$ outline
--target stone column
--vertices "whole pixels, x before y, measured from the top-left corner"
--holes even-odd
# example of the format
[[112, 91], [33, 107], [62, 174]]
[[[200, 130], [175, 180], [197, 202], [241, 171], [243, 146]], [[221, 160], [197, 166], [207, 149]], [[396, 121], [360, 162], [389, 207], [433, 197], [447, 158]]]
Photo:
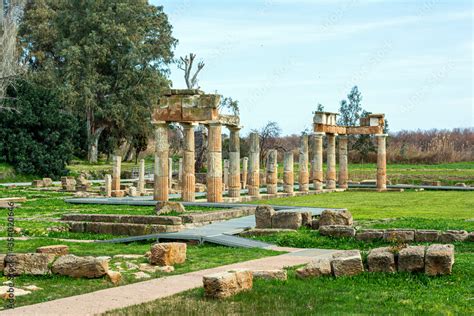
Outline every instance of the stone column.
[[342, 136], [339, 136], [339, 179], [338, 177], [339, 188], [347, 189], [348, 187], [348, 182], [347, 184], [348, 178], [348, 136], [344, 135], [340, 135]]
[[124, 192], [121, 189], [120, 183], [121, 177], [121, 163], [122, 157], [116, 154], [113, 158], [113, 170], [111, 188], [111, 196], [116, 197], [120, 197], [124, 196]]
[[309, 174], [309, 183], [313, 183], [315, 182], [316, 174], [316, 162], [315, 158], [316, 154], [316, 144], [315, 137], [314, 133], [311, 133], [308, 138], [309, 156], [310, 169]]
[[260, 171], [259, 158], [260, 154], [259, 137], [258, 133], [254, 132], [249, 135], [250, 146], [249, 153], [249, 169], [248, 194], [251, 196], [259, 196], [260, 194], [259, 190], [260, 180]]
[[336, 135], [338, 134], [327, 134], [328, 143], [327, 154], [327, 173], [326, 188], [329, 189], [335, 189], [336, 187]]
[[141, 159], [139, 163], [139, 171], [138, 188], [138, 194], [140, 195], [144, 195], [145, 193], [145, 160], [143, 159]]
[[235, 198], [236, 197], [240, 197], [241, 184], [240, 179], [240, 138], [239, 134], [240, 128], [234, 127], [229, 127], [230, 134], [229, 149], [229, 155], [230, 161], [229, 165], [228, 186], [229, 197]]
[[182, 184], [183, 168], [183, 158], [179, 158], [178, 167], [178, 181], [180, 185]]
[[172, 183], [173, 167], [173, 162], [172, 158], [168, 158], [169, 169], [168, 170], [169, 180], [168, 185], [170, 190], [172, 187]]
[[308, 136], [306, 135], [301, 136], [301, 141], [299, 151], [299, 191], [306, 192], [309, 190], [309, 183], [308, 160]]
[[315, 152], [314, 153], [314, 159], [313, 159], [315, 164], [314, 179], [313, 181], [315, 190], [319, 191], [323, 189], [324, 174], [323, 171], [323, 137], [326, 133], [314, 133], [313, 137], [314, 147]]
[[386, 189], [386, 181], [387, 183], [386, 174], [386, 140], [387, 134], [376, 134], [377, 144], [377, 190], [380, 191], [385, 191]]
[[229, 161], [228, 159], [224, 159], [223, 164], [224, 167], [223, 172], [223, 190], [228, 190], [229, 186]]
[[241, 178], [242, 189], [246, 189], [247, 187], [248, 166], [248, 157], [244, 157], [243, 159], [242, 157], [242, 180]]
[[168, 125], [165, 121], [161, 123], [155, 124], [155, 134], [156, 146], [155, 155], [154, 178], [154, 200], [164, 201], [168, 201], [169, 197], [168, 195], [169, 191], [169, 160], [168, 156], [169, 154], [168, 131]]
[[277, 194], [278, 175], [277, 154], [277, 150], [272, 149], [268, 151], [267, 155], [266, 168], [266, 178], [267, 194]]
[[194, 124], [182, 124], [184, 132], [184, 147], [182, 169], [183, 174], [182, 175], [181, 183], [182, 197], [183, 201], [190, 202], [195, 201], [195, 145]]
[[221, 124], [217, 123], [211, 123], [208, 127], [208, 148], [207, 171], [207, 198], [208, 202], [223, 202], [222, 193], [222, 149]]
[[283, 172], [284, 188], [284, 192], [292, 194], [294, 191], [294, 156], [292, 151], [288, 152], [285, 152], [284, 157], [283, 164], [284, 174]]
[[112, 179], [111, 175], [107, 174], [106, 176], [105, 174], [104, 185], [104, 195], [107, 197], [111, 197], [112, 187]]

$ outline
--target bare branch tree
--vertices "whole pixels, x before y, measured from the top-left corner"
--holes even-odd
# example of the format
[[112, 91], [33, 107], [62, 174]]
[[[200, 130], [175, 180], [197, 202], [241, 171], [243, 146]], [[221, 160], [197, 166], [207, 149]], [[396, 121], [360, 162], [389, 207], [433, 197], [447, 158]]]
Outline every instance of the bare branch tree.
[[25, 0], [0, 0], [0, 110], [14, 110], [13, 108], [3, 105], [6, 98], [6, 91], [8, 87], [12, 85], [14, 81], [23, 70], [23, 68], [20, 64], [18, 58], [18, 52], [16, 47], [18, 24], [22, 14]]
[[200, 61], [197, 66], [195, 73], [191, 76], [194, 61], [195, 61], [196, 54], [190, 53], [189, 56], [181, 57], [177, 64], [178, 68], [184, 71], [184, 76], [186, 84], [188, 89], [199, 89], [197, 75], [198, 77], [199, 72], [204, 68], [205, 64], [203, 61]]

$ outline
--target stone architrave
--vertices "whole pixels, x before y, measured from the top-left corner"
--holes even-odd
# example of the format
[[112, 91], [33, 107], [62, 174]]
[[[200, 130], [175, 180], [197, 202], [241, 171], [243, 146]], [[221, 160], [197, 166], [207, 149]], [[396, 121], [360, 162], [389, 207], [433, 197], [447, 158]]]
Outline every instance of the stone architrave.
[[168, 129], [168, 124], [165, 122], [155, 123], [155, 136], [156, 146], [155, 157], [154, 180], [154, 200], [164, 201], [168, 201], [169, 197], [169, 156]]
[[377, 134], [376, 136], [375, 134], [377, 141], [377, 190], [380, 191], [385, 191], [386, 189], [387, 176], [386, 175], [386, 140], [387, 134]]
[[190, 202], [195, 201], [195, 147], [194, 124], [183, 124], [184, 136], [183, 166], [183, 173], [182, 177], [181, 182], [182, 195], [183, 201]]
[[323, 139], [324, 133], [314, 133], [313, 136], [315, 154], [314, 152], [314, 158], [313, 158], [315, 166], [314, 175], [314, 179], [313, 181], [315, 190], [319, 191], [323, 189], [324, 174], [323, 171]]
[[248, 191], [249, 196], [259, 196], [260, 194], [259, 190], [260, 184], [260, 154], [259, 137], [258, 133], [252, 132], [249, 137], [250, 139], [249, 162], [249, 172]]
[[112, 179], [111, 175], [106, 174], [104, 180], [104, 195], [107, 197], [111, 197], [112, 189]]
[[340, 135], [342, 136], [339, 136], [339, 178], [338, 180], [339, 184], [339, 188], [346, 189], [348, 188], [348, 137], [344, 135]]
[[266, 172], [266, 178], [267, 194], [277, 194], [278, 174], [277, 154], [277, 150], [272, 149], [268, 151], [267, 155]]
[[241, 179], [242, 189], [246, 189], [247, 188], [248, 170], [248, 157], [244, 157], [243, 159], [242, 157], [242, 172]]
[[221, 123], [212, 123], [208, 125], [209, 134], [208, 139], [208, 148], [207, 171], [207, 198], [208, 202], [223, 202], [222, 175], [222, 146]]
[[139, 174], [138, 185], [137, 190], [139, 195], [144, 195], [145, 193], [145, 160], [143, 159], [141, 159], [139, 163]]
[[308, 136], [304, 134], [301, 138], [300, 146], [299, 151], [299, 180], [298, 178], [299, 186], [299, 191], [306, 192], [309, 190], [309, 183], [308, 160]]
[[289, 151], [284, 153], [283, 168], [283, 181], [284, 183], [283, 188], [285, 193], [289, 193], [290, 194], [294, 193], [294, 157], [293, 152]]
[[230, 134], [229, 143], [229, 157], [228, 180], [228, 191], [229, 197], [236, 198], [240, 196], [241, 185], [240, 172], [240, 139], [239, 132], [240, 128], [234, 127], [229, 127]]
[[327, 150], [327, 173], [326, 188], [329, 189], [335, 189], [336, 187], [336, 134], [327, 134], [328, 147]]

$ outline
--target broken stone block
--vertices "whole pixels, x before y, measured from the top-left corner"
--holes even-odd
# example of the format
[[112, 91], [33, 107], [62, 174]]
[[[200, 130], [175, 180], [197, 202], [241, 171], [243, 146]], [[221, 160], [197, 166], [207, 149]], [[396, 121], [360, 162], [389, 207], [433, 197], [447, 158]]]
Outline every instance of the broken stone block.
[[385, 272], [392, 273], [397, 271], [396, 267], [395, 258], [394, 254], [392, 252], [389, 247], [383, 247], [379, 248], [372, 249], [369, 253], [368, 258], [368, 270], [371, 272]]
[[442, 232], [440, 236], [439, 237], [439, 241], [443, 243], [449, 243], [463, 241], [467, 240], [468, 234], [466, 231], [462, 230], [447, 230], [449, 231]]
[[108, 280], [114, 284], [114, 285], [118, 285], [120, 282], [122, 278], [122, 274], [119, 272], [110, 270], [108, 271], [107, 272], [107, 276]]
[[311, 225], [311, 229], [314, 230], [318, 230], [319, 228], [319, 219], [313, 219]]
[[253, 287], [253, 277], [251, 271], [241, 270], [236, 270], [234, 271], [230, 271], [218, 273], [206, 276], [203, 277], [203, 283], [205, 294], [207, 297], [220, 299], [232, 296], [242, 291], [249, 290]]
[[450, 244], [440, 245], [442, 244], [433, 244], [428, 247], [426, 251], [425, 260], [425, 274], [433, 276], [438, 275], [442, 275], [451, 274], [454, 261], [454, 246]]
[[269, 228], [265, 229], [261, 229], [255, 228], [257, 229], [253, 229], [242, 231], [244, 232], [239, 233], [239, 236], [243, 237], [254, 236], [264, 236], [276, 234], [281, 233], [285, 233], [296, 232], [296, 230], [290, 229], [275, 229]]
[[4, 275], [20, 275], [24, 274], [33, 275], [45, 275], [50, 273], [48, 265], [49, 261], [49, 258], [47, 254], [27, 253], [21, 254], [14, 254], [10, 256], [5, 256], [5, 262]]
[[36, 253], [53, 254], [51, 255], [58, 256], [67, 255], [69, 252], [69, 247], [66, 245], [52, 245], [48, 246], [39, 247], [36, 249]]
[[415, 241], [418, 242], [434, 242], [438, 241], [439, 235], [440, 234], [439, 231], [435, 230], [416, 230], [415, 233]]
[[127, 195], [131, 197], [135, 197], [138, 196], [137, 188], [134, 186], [130, 186], [127, 190]]
[[287, 280], [287, 271], [283, 269], [275, 269], [271, 270], [255, 270], [251, 271], [253, 276], [253, 279], [263, 279], [268, 280], [272, 279], [283, 280]]
[[353, 218], [351, 214], [348, 210], [325, 210], [321, 213], [319, 221], [319, 226], [334, 225], [341, 225], [352, 226], [353, 222]]
[[367, 241], [371, 241], [379, 239], [383, 239], [384, 233], [385, 231], [382, 229], [369, 229], [365, 230], [357, 231], [355, 237], [358, 240]]
[[332, 272], [331, 267], [331, 262], [330, 258], [319, 258], [312, 261], [305, 266], [296, 270], [296, 275], [300, 278], [305, 279], [303, 278], [318, 277], [325, 275], [331, 275]]
[[255, 212], [256, 228], [272, 228], [272, 218], [275, 213], [275, 211], [272, 207], [265, 205], [258, 205]]
[[332, 272], [335, 277], [344, 276], [351, 276], [359, 274], [365, 271], [364, 270], [361, 256], [360, 251], [356, 250], [349, 250], [334, 254], [331, 263]]
[[319, 233], [323, 236], [327, 236], [339, 238], [343, 237], [350, 238], [355, 236], [355, 230], [354, 228], [350, 226], [338, 225], [328, 225], [324, 226], [319, 227]]
[[172, 266], [157, 266], [151, 265], [147, 263], [141, 263], [138, 268], [139, 270], [144, 272], [151, 273], [161, 272], [170, 273], [174, 271], [174, 267]]
[[272, 217], [272, 228], [295, 229], [299, 229], [302, 225], [302, 217], [301, 213], [296, 212], [292, 212], [280, 211], [281, 212], [276, 212]]
[[409, 246], [399, 251], [398, 260], [398, 271], [403, 272], [403, 271], [408, 272], [414, 272], [423, 271], [424, 269], [425, 246]]
[[82, 277], [87, 278], [96, 278], [101, 277], [107, 274], [108, 270], [108, 260], [100, 260], [92, 256], [80, 257], [73, 255], [65, 255], [60, 257], [53, 263], [52, 268], [52, 272], [56, 274], [69, 276], [78, 278]]
[[53, 182], [51, 178], [43, 178], [42, 180], [44, 188], [45, 187], [47, 187], [52, 186]]
[[36, 188], [43, 187], [44, 185], [43, 180], [33, 180], [32, 182], [32, 186]]
[[167, 214], [172, 212], [183, 213], [185, 212], [185, 208], [182, 203], [176, 202], [165, 201], [161, 201], [156, 204], [156, 214], [159, 215]]
[[311, 227], [312, 227], [312, 212], [306, 211], [308, 212], [300, 212], [302, 217], [302, 226]]
[[468, 235], [465, 241], [472, 242], [474, 242], [474, 232], [470, 232], [469, 234], [468, 232]]
[[169, 242], [171, 243], [158, 243], [151, 246], [151, 254], [149, 258], [151, 264], [155, 265], [164, 266], [171, 266], [175, 264], [180, 264], [185, 262], [186, 258], [186, 253], [187, 247], [186, 243]]
[[391, 242], [413, 242], [415, 237], [415, 231], [410, 229], [389, 229], [384, 231], [384, 240]]

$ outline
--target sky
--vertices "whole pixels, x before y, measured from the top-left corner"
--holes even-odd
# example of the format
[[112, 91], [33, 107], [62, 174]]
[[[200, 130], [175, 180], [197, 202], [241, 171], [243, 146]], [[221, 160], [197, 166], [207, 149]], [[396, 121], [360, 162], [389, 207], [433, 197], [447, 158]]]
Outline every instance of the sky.
[[[311, 127], [313, 113], [320, 102], [326, 111], [337, 112], [341, 101], [346, 98], [352, 87], [357, 85], [362, 95], [362, 108], [373, 113], [385, 113], [391, 131], [426, 129], [446, 129], [474, 126], [473, 93], [473, 1], [443, 0], [384, 1], [376, 0], [348, 0], [344, 1], [324, 0], [169, 0], [163, 1], [151, 0], [151, 4], [162, 5], [173, 27], [173, 34], [179, 41], [175, 51], [176, 58], [192, 52], [206, 64], [199, 76], [199, 87], [210, 94], [215, 92], [239, 101], [241, 122], [244, 135], [252, 129], [259, 129], [269, 121], [277, 121], [284, 134], [298, 134]], [[185, 88], [183, 72], [172, 65], [170, 78], [174, 88]]]

